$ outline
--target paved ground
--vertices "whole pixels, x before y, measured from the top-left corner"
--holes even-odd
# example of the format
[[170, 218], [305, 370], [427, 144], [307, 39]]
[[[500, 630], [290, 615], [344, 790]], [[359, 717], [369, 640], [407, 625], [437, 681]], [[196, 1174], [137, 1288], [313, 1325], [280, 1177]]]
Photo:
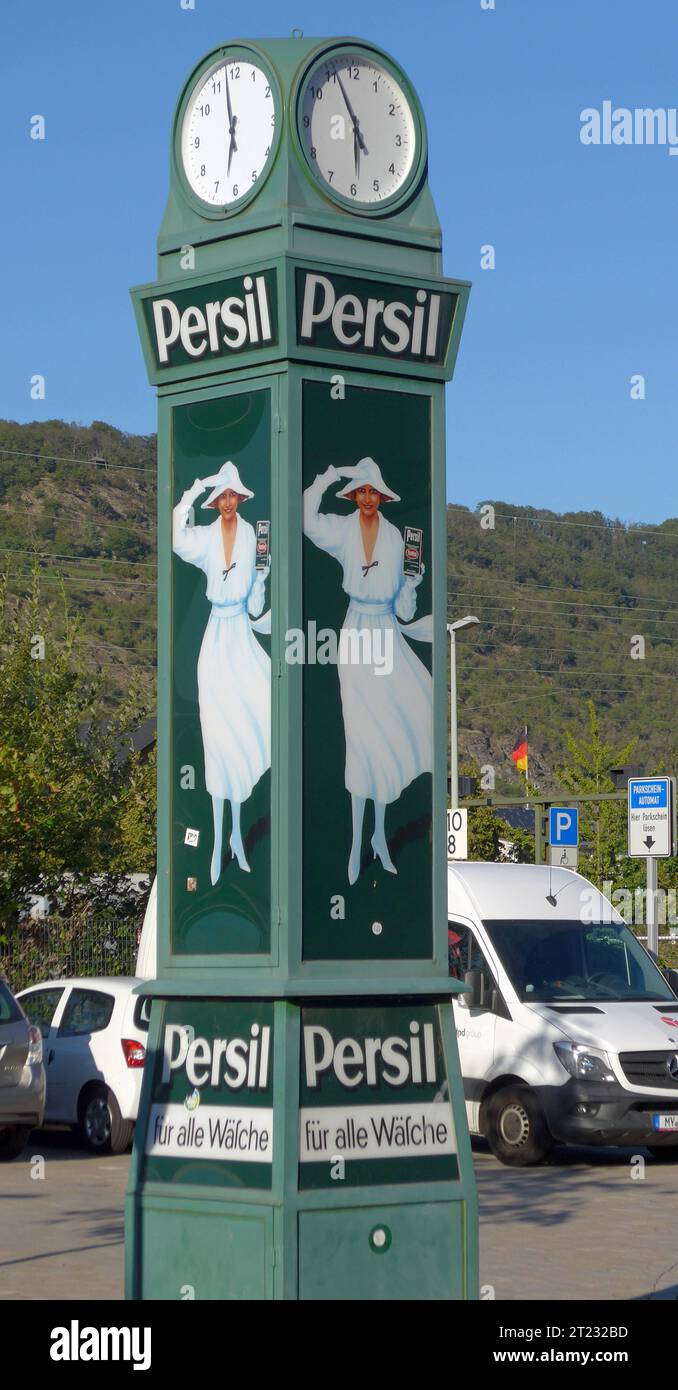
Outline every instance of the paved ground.
[[[678, 1164], [658, 1164], [647, 1158], [644, 1180], [632, 1180], [632, 1151], [558, 1150], [548, 1167], [522, 1170], [505, 1169], [478, 1143], [475, 1153], [481, 1216], [481, 1283], [493, 1286], [497, 1300], [678, 1298], [678, 1254], [673, 1233], [678, 1207]], [[74, 1146], [70, 1131], [34, 1134], [25, 1158], [0, 1167], [0, 1299], [120, 1299], [123, 1293], [123, 1204], [129, 1157], [93, 1159]], [[33, 1154], [45, 1157], [44, 1178], [31, 1178]]]

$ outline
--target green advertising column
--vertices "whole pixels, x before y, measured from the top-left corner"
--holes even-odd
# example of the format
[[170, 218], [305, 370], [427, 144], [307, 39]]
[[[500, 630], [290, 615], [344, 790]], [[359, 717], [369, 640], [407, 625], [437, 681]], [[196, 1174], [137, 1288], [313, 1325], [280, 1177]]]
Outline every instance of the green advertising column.
[[444, 387], [454, 370], [469, 286], [442, 276], [441, 235], [428, 185], [425, 122], [418, 99], [402, 69], [378, 48], [354, 39], [226, 43], [198, 63], [179, 98], [173, 128], [169, 201], [158, 240], [158, 280], [132, 291], [149, 377], [159, 397], [158, 977], [147, 989], [153, 998], [148, 1055], [127, 1200], [127, 1295], [145, 1299], [460, 1299], [477, 1297], [477, 1206], [451, 1002], [458, 985], [448, 976], [445, 835], [447, 737]]

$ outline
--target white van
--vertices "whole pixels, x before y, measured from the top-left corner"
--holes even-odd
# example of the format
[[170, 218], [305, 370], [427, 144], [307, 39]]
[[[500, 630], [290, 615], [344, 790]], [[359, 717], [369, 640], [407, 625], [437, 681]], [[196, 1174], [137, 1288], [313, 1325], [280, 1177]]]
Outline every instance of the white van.
[[470, 1133], [485, 1137], [495, 1155], [510, 1166], [536, 1163], [555, 1143], [630, 1145], [648, 1148], [657, 1157], [678, 1157], [678, 999], [667, 980], [678, 983], [675, 971], [664, 976], [606, 898], [584, 878], [572, 871], [544, 866], [467, 862], [448, 866], [449, 961], [451, 973], [470, 986], [470, 993], [455, 998], [454, 1009]]

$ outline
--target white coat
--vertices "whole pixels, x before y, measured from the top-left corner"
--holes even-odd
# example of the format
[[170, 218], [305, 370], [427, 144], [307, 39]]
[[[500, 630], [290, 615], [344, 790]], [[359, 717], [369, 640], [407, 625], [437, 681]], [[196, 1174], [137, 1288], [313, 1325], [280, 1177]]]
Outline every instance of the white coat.
[[[255, 569], [255, 531], [251, 524], [238, 514], [233, 551], [228, 573], [224, 555], [220, 515], [208, 526], [189, 525], [190, 512], [197, 492], [189, 488], [173, 511], [173, 551], [181, 558], [202, 570], [207, 577], [206, 595], [212, 606], [199, 654], [197, 673], [200, 717], [204, 753], [206, 789], [211, 796], [238, 802], [245, 801], [271, 762], [270, 707], [270, 659], [254, 635], [250, 615], [256, 619], [263, 611], [265, 596], [265, 576]], [[264, 619], [257, 629], [270, 630]]]
[[[346, 747], [345, 784], [350, 794], [389, 804], [421, 773], [432, 771], [432, 681], [430, 673], [412, 650], [397, 619], [411, 620], [416, 608], [416, 585], [403, 574], [403, 536], [380, 509], [378, 534], [369, 567], [365, 556], [358, 508], [343, 516], [319, 512], [324, 491], [340, 475], [331, 467], [304, 491], [304, 532], [314, 544], [334, 557], [343, 568], [342, 586], [350, 601], [341, 632], [381, 629], [380, 651], [388, 639], [392, 653], [392, 671], [378, 674], [378, 667], [371, 661], [339, 661], [339, 674]], [[412, 636], [421, 641], [423, 624], [413, 625]]]

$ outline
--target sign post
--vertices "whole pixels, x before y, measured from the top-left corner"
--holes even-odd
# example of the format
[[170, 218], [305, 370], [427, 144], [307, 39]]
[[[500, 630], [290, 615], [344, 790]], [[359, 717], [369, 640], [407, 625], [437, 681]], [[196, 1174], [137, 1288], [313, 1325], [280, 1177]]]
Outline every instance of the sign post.
[[228, 43], [204, 57], [187, 81], [175, 111], [169, 200], [158, 241], [158, 280], [132, 292], [147, 368], [159, 399], [158, 979], [153, 982], [149, 1049], [127, 1201], [127, 1291], [130, 1298], [455, 1299], [477, 1297], [477, 1210], [451, 1002], [460, 987], [447, 973], [446, 853], [446, 588], [444, 386], [453, 373], [469, 286], [442, 276], [441, 237], [428, 185], [425, 119], [407, 76], [382, 50], [357, 40], [290, 40]]
[[630, 857], [641, 857], [646, 859], [646, 905], [648, 936], [648, 949], [658, 955], [657, 890], [657, 859], [669, 857], [676, 852], [676, 812], [675, 779], [666, 775], [645, 778], [630, 778], [628, 784], [628, 852]]

